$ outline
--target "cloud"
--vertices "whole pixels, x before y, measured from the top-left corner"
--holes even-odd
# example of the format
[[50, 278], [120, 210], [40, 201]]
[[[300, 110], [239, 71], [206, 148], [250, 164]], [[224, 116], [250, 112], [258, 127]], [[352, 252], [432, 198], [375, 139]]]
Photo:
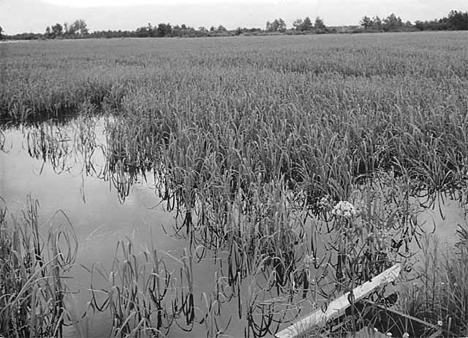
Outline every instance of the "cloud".
[[307, 3], [307, 0], [256, 0], [252, 1], [246, 0], [240, 0], [236, 1], [230, 0], [198, 0], [194, 1], [186, 0], [79, 0], [81, 1], [73, 0], [43, 0], [44, 2], [55, 5], [78, 8], [101, 7], [124, 7], [147, 6], [177, 6], [182, 5], [186, 6], [201, 5], [238, 4], [268, 4], [274, 6], [281, 3]]

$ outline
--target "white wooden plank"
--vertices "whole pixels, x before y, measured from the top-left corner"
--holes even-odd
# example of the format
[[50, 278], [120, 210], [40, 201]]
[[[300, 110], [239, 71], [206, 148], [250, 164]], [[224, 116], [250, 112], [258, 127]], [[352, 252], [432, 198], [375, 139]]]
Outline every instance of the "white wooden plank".
[[[315, 327], [325, 326], [328, 321], [343, 314], [350, 305], [348, 300], [349, 292], [348, 292], [330, 303], [325, 312], [319, 309], [276, 334], [276, 338], [293, 338], [310, 330]], [[369, 281], [357, 287], [353, 291], [354, 298], [356, 302], [369, 294], [378, 287], [389, 283], [395, 280], [398, 276], [401, 270], [400, 264], [396, 264], [383, 272]]]

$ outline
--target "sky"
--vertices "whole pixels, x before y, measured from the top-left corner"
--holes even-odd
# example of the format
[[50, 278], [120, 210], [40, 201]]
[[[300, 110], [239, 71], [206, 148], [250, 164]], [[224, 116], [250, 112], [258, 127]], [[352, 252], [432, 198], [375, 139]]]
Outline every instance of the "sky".
[[327, 26], [358, 25], [360, 20], [364, 15], [386, 17], [393, 12], [404, 21], [429, 20], [445, 17], [453, 9], [468, 12], [468, 0], [249, 0], [105, 0], [0, 0], [0, 25], [6, 35], [26, 32], [43, 33], [46, 27], [57, 23], [72, 22], [77, 19], [84, 19], [90, 31], [101, 30], [132, 30], [150, 23], [154, 26], [159, 23], [184, 24], [196, 28], [224, 25], [228, 30], [240, 27], [254, 27], [265, 28], [265, 23], [281, 17], [290, 28], [294, 20], [308, 16], [313, 20], [319, 15]]

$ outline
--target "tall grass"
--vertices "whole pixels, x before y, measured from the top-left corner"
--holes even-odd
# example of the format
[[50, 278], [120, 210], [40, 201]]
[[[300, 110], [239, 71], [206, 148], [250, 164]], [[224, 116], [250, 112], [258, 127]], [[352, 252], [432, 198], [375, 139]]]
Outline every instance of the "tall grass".
[[468, 267], [467, 254], [468, 234], [466, 226], [459, 225], [457, 232], [459, 236], [459, 240], [455, 248], [443, 248], [442, 244], [436, 239], [426, 244], [421, 266], [418, 271], [421, 276], [420, 283], [409, 284], [401, 291], [399, 306], [404, 312], [416, 317], [421, 318], [430, 323], [439, 326], [446, 331], [444, 336], [457, 337], [466, 336], [468, 332], [468, 290], [466, 282]]
[[154, 247], [139, 253], [135, 253], [132, 242], [119, 241], [116, 247], [115, 259], [110, 271], [99, 265], [93, 266], [90, 271], [92, 275], [98, 274], [108, 281], [108, 288], [100, 290], [94, 289], [93, 281], [91, 285], [92, 295], [92, 308], [96, 311], [109, 311], [112, 322], [112, 331], [110, 335], [114, 337], [131, 337], [164, 336], [169, 330], [174, 320], [174, 315], [171, 311], [178, 312], [171, 305], [170, 293], [174, 282], [170, 272], [165, 263]]
[[67, 320], [67, 310], [64, 304], [64, 299], [69, 291], [64, 281], [67, 277], [67, 273], [73, 264], [77, 253], [77, 240], [66, 218], [64, 224], [56, 228], [50, 227], [47, 239], [42, 238], [38, 221], [38, 201], [28, 197], [26, 208], [19, 219], [10, 217], [5, 206], [2, 205], [0, 216], [0, 269], [2, 278], [0, 280], [0, 335], [7, 337], [61, 337]]
[[[106, 114], [106, 165], [103, 176], [113, 183], [123, 201], [140, 175], [154, 174], [157, 192], [167, 210], [176, 212], [175, 234], [187, 238], [191, 244], [180, 260], [180, 274], [168, 313], [165, 293], [173, 279], [150, 271], [164, 267], [154, 250], [137, 255], [129, 244], [119, 243], [118, 257], [112, 270], [104, 305], [94, 304], [111, 310], [116, 335], [137, 335], [146, 330], [156, 335], [173, 325], [172, 318], [184, 317], [183, 329], [191, 329], [194, 323], [204, 324], [213, 336], [220, 328], [213, 316], [215, 306], [236, 298], [239, 320], [246, 320], [244, 335], [268, 335], [300, 313], [301, 307], [292, 305], [306, 298], [313, 307], [325, 306], [332, 298], [381, 272], [386, 265], [411, 259], [420, 230], [417, 217], [422, 208], [432, 207], [436, 199], [447, 195], [467, 205], [468, 153], [468, 87], [466, 67], [468, 47], [462, 33], [363, 36], [244, 38], [226, 40], [84, 41], [11, 46], [12, 56], [7, 58], [6, 83], [0, 92], [0, 116], [8, 124], [66, 115]], [[204, 296], [205, 313], [196, 312], [192, 274], [194, 264], [213, 256], [218, 264], [214, 293]], [[61, 143], [54, 142], [48, 127], [40, 127], [32, 139], [32, 155], [55, 161], [68, 153]], [[79, 132], [84, 153], [91, 154], [96, 148], [92, 133], [83, 132]], [[337, 214], [334, 208], [347, 201], [357, 209], [350, 219]], [[147, 283], [159, 285], [157, 294], [148, 291]], [[93, 168], [89, 160], [85, 168]]]

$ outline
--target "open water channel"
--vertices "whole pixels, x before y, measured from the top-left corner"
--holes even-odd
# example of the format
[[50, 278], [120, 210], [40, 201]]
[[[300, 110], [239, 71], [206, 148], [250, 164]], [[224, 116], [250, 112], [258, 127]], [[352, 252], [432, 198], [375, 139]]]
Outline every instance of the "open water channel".
[[[175, 271], [180, 267], [177, 260], [183, 255], [183, 249], [189, 246], [188, 240], [174, 237], [173, 225], [175, 221], [175, 213], [165, 211], [155, 191], [153, 176], [150, 174], [131, 185], [128, 196], [122, 199], [107, 175], [105, 154], [106, 140], [103, 121], [97, 122], [95, 131], [97, 147], [91, 153], [85, 154], [76, 148], [77, 125], [73, 121], [67, 125], [57, 126], [50, 124], [6, 129], [4, 133], [5, 139], [4, 149], [0, 154], [0, 194], [12, 214], [24, 209], [28, 193], [40, 203], [39, 216], [45, 236], [50, 225], [67, 221], [56, 212], [63, 211], [70, 221], [77, 236], [79, 245], [76, 266], [71, 272], [73, 279], [66, 282], [76, 298], [74, 306], [84, 311], [86, 304], [90, 299], [91, 274], [80, 265], [90, 268], [95, 264], [99, 264], [108, 270], [112, 267], [118, 241], [133, 242], [135, 254], [153, 245], [164, 256], [169, 268]], [[92, 337], [108, 337], [111, 331], [111, 320], [108, 312], [90, 314], [88, 333]], [[200, 293], [209, 292], [213, 283], [214, 266], [212, 262], [200, 263], [194, 271], [195, 286]], [[183, 331], [173, 324], [169, 336], [194, 335], [206, 336], [203, 326], [197, 325], [190, 334]], [[107, 288], [107, 282], [97, 273], [93, 273], [93, 285], [94, 289]], [[32, 147], [39, 146], [41, 135], [45, 137], [54, 136], [57, 143], [51, 140], [45, 142], [45, 147], [38, 152]], [[73, 329], [69, 333], [70, 338], [76, 334]], [[86, 168], [85, 163], [92, 164], [92, 169]]]

